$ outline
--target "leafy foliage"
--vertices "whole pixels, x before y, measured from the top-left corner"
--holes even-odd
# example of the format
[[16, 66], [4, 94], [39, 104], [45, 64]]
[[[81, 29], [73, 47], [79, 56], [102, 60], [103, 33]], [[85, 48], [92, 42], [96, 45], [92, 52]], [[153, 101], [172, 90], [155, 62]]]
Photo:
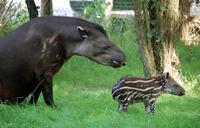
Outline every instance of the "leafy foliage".
[[90, 21], [104, 25], [104, 19], [105, 15], [104, 17], [105, 4], [101, 4], [106, 2], [103, 1], [105, 0], [94, 0], [92, 3], [87, 6], [84, 10], [84, 18]]
[[11, 30], [15, 29], [15, 28], [29, 20], [28, 14], [27, 11], [28, 10], [22, 9], [18, 11], [15, 15], [15, 17], [14, 15], [10, 21], [10, 28]]
[[8, 2], [7, 0], [2, 0], [0, 4], [0, 32], [1, 30], [0, 36], [2, 36], [14, 29], [23, 23], [28, 20], [28, 15], [26, 10], [24, 9], [19, 9], [20, 5], [21, 4], [15, 5], [13, 1]]
[[0, 5], [0, 31], [1, 31], [0, 35], [1, 37], [3, 33], [4, 35], [4, 32], [8, 31], [7, 28], [11, 18], [13, 17], [17, 9], [17, 7], [13, 2], [13, 1], [8, 2], [7, 0], [1, 0]]

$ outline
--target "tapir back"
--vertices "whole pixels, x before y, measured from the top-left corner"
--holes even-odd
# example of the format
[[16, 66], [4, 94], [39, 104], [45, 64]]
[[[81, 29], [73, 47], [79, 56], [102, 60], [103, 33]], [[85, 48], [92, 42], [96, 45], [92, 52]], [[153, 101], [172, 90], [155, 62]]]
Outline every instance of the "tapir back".
[[116, 99], [122, 101], [131, 100], [134, 96], [134, 100], [140, 100], [144, 99], [150, 95], [151, 94], [160, 95], [161, 93], [162, 86], [163, 80], [159, 78], [149, 78], [131, 77], [124, 77], [120, 79], [113, 88], [112, 92], [113, 98], [114, 99]]

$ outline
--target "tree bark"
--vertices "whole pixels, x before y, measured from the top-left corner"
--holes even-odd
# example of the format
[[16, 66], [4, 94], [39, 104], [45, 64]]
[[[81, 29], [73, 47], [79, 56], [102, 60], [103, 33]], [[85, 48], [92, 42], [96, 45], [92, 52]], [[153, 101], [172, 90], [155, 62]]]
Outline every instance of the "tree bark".
[[159, 31], [161, 42], [162, 42], [163, 54], [161, 57], [163, 61], [162, 62], [162, 66], [164, 71], [170, 72], [170, 73], [174, 79], [175, 78], [180, 84], [183, 84], [181, 76], [180, 60], [179, 59], [178, 54], [176, 51], [176, 39], [177, 35], [180, 25], [180, 16], [179, 6], [180, 4], [178, 0], [166, 0], [160, 2], [160, 5], [166, 7], [166, 10], [160, 12], [158, 17], [159, 19]]
[[135, 21], [136, 31], [138, 39], [137, 40], [142, 58], [144, 69], [145, 76], [152, 76], [161, 72], [161, 71], [168, 72], [181, 84], [182, 84], [182, 82], [180, 70], [180, 63], [178, 55], [176, 51], [175, 43], [179, 27], [180, 27], [180, 19], [179, 0], [168, 0], [162, 1], [148, 0], [150, 1], [133, 0], [134, 9], [135, 13]]
[[53, 11], [52, 0], [41, 0], [41, 16], [49, 15], [53, 15]]
[[152, 36], [150, 37], [151, 41], [152, 48], [154, 57], [155, 67], [156, 65], [156, 70], [157, 72], [161, 72], [163, 69], [162, 64], [162, 60], [161, 56], [163, 53], [163, 52], [161, 48], [162, 46], [159, 35], [159, 27], [158, 23], [159, 23], [158, 17], [159, 11], [159, 3], [154, 1], [155, 0], [148, 0], [150, 1], [146, 4], [148, 4], [148, 8], [149, 20], [150, 20], [149, 24], [150, 26], [149, 31], [151, 32]]
[[38, 8], [35, 3], [34, 0], [26, 0], [26, 4], [28, 9], [29, 15], [29, 19], [32, 19], [38, 17], [38, 9], [37, 11]]
[[106, 6], [105, 10], [104, 14], [105, 12], [105, 16], [104, 20], [105, 24], [108, 24], [111, 13], [113, 6], [113, 0], [105, 0], [105, 4]]
[[192, 0], [178, 0], [180, 1], [179, 4], [180, 7], [178, 8], [181, 10], [179, 10], [182, 16], [183, 15], [189, 16], [190, 12], [190, 8], [191, 6]]
[[152, 76], [156, 75], [156, 68], [154, 60], [153, 50], [152, 47], [151, 42], [147, 35], [147, 31], [149, 30], [149, 21], [145, 19], [149, 19], [147, 7], [147, 3], [145, 0], [144, 3], [140, 2], [140, 0], [133, 0], [134, 9], [135, 13], [135, 20], [134, 22], [136, 27], [137, 41], [141, 55], [141, 58], [143, 63], [144, 75], [147, 76]]

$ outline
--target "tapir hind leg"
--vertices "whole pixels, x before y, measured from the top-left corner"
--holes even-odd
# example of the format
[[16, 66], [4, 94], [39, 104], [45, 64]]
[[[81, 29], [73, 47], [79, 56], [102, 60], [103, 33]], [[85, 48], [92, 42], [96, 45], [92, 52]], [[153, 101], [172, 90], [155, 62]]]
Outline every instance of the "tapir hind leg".
[[29, 102], [31, 104], [35, 104], [35, 106], [39, 98], [40, 94], [42, 90], [42, 85], [45, 80], [46, 79], [40, 79], [42, 80], [37, 80], [34, 82], [33, 83], [33, 84], [37, 84], [34, 89], [33, 92], [31, 92], [30, 96], [31, 94], [31, 98]]
[[41, 91], [42, 89], [42, 93], [46, 104], [52, 107], [56, 107], [55, 106], [53, 99], [53, 92], [52, 81], [52, 77], [46, 77], [43, 83], [42, 84], [41, 88], [42, 87]]
[[41, 87], [38, 87], [35, 91], [31, 96], [31, 98], [29, 102], [31, 104], [35, 104], [35, 106], [39, 98], [40, 94], [42, 90], [41, 91]]

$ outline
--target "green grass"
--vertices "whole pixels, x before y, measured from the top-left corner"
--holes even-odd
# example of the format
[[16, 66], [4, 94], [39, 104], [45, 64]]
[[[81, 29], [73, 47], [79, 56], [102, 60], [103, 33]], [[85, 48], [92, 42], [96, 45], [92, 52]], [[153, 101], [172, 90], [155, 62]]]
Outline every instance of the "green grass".
[[[68, 61], [54, 78], [54, 98], [57, 108], [53, 109], [47, 106], [41, 96], [37, 105], [35, 106], [28, 105], [25, 103], [18, 106], [0, 104], [0, 128], [79, 128], [156, 128], [200, 128], [200, 100], [199, 95], [191, 90], [191, 86], [186, 85], [187, 93], [186, 91], [186, 96], [181, 97], [170, 95], [163, 95], [158, 99], [157, 104], [156, 113], [153, 115], [149, 115], [145, 113], [143, 104], [136, 104], [129, 107], [129, 111], [127, 113], [117, 112], [117, 102], [112, 100], [111, 93], [111, 89], [114, 84], [121, 76], [128, 75], [143, 76], [142, 65], [139, 56], [137, 45], [134, 40], [133, 32], [129, 31], [117, 36], [111, 35], [112, 40], [120, 47], [124, 50], [127, 57], [127, 66], [116, 69], [110, 67], [102, 66], [85, 58], [75, 56]], [[199, 68], [200, 66], [199, 52], [199, 48], [191, 48], [191, 52], [187, 51], [187, 48], [179, 44], [178, 48], [184, 74], [194, 74], [195, 76], [200, 74]]]
[[183, 43], [179, 42], [178, 44], [178, 48], [177, 49], [179, 53], [181, 63], [184, 76], [185, 75], [191, 75], [189, 74], [199, 75], [200, 73], [200, 71], [196, 69], [199, 69], [200, 65], [200, 46], [183, 46]]
[[145, 127], [148, 128], [159, 128], [163, 127], [172, 128], [194, 128], [200, 126], [200, 111], [199, 106], [200, 102], [200, 98], [195, 95], [191, 92], [188, 92], [186, 96], [182, 97], [178, 97], [170, 95], [163, 95], [158, 99], [156, 113], [152, 115], [145, 114], [143, 104], [136, 104], [129, 107], [129, 111], [127, 113], [117, 112], [117, 103], [112, 100], [110, 93], [110, 88], [104, 88], [98, 87], [91, 88], [76, 86], [71, 87], [67, 85], [66, 87], [62, 87], [56, 90], [55, 101], [56, 99], [57, 109], [52, 109], [48, 107], [44, 104], [43, 100], [41, 99], [36, 107], [27, 105], [25, 104], [18, 106], [0, 105], [0, 112], [1, 114], [0, 119], [0, 123], [2, 128], [25, 128], [29, 127], [38, 128], [56, 128], [54, 127], [65, 128], [67, 127], [72, 128], [130, 128], [134, 127], [141, 128]]

